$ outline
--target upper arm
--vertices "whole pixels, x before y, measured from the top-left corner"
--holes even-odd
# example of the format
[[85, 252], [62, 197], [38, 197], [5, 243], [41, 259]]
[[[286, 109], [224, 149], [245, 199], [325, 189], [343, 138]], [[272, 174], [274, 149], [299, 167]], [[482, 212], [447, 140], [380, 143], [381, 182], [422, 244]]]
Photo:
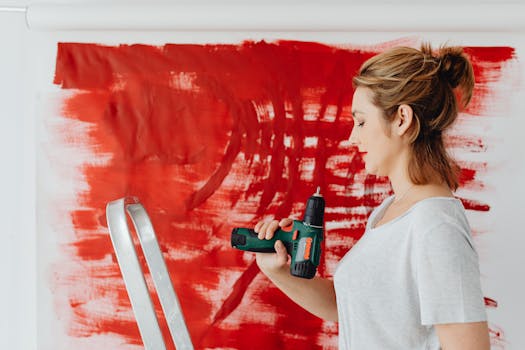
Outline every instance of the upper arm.
[[482, 322], [459, 323], [439, 324], [434, 325], [442, 348], [444, 350], [455, 350], [459, 349], [464, 350], [490, 350], [490, 342], [487, 322]]
[[422, 234], [417, 246], [416, 271], [416, 279], [420, 308], [421, 324], [426, 325], [464, 323], [486, 321], [487, 317], [481, 285], [477, 254], [473, 246], [468, 233], [465, 228], [453, 223], [446, 223], [438, 226]]

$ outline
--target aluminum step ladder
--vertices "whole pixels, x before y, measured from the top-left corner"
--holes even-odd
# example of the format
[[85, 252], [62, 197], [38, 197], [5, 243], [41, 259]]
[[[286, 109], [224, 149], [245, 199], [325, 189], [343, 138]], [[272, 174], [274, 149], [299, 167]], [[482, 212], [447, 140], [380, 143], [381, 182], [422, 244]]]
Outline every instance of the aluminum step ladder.
[[126, 197], [108, 203], [106, 207], [106, 217], [111, 239], [139, 329], [146, 350], [162, 350], [166, 347], [154, 308], [138, 258], [127, 222], [126, 213], [130, 216], [137, 234], [165, 317], [174, 343], [177, 350], [194, 350], [193, 345], [181, 309], [180, 304], [172, 284], [150, 219], [145, 209], [136, 197]]

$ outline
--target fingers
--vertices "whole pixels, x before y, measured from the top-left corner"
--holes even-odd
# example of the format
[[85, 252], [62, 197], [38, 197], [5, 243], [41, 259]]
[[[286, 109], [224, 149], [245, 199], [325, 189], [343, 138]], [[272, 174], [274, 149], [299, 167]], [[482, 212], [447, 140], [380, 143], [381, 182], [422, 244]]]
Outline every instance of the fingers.
[[260, 228], [262, 227], [265, 222], [266, 221], [259, 221], [259, 223], [258, 221], [254, 227], [254, 231], [257, 233], [260, 232]]
[[274, 220], [270, 222], [266, 231], [266, 234], [265, 238], [268, 239], [272, 239], [276, 230], [279, 228], [279, 222], [276, 220]]
[[293, 224], [293, 219], [285, 218], [279, 221], [275, 220], [267, 221], [260, 221], [255, 225], [254, 230], [258, 235], [258, 239], [271, 239], [274, 235], [275, 231], [280, 227], [286, 227]]
[[292, 224], [293, 223], [293, 219], [287, 218], [283, 218], [285, 219], [281, 219], [280, 223], [279, 221], [279, 226], [282, 227], [286, 227]]
[[268, 222], [264, 222], [261, 226], [258, 231], [256, 230], [254, 231], [258, 232], [258, 238], [261, 239], [271, 239], [278, 228], [279, 227], [279, 223], [277, 220], [273, 220]]
[[258, 239], [264, 239], [266, 235], [266, 230], [270, 222], [266, 221], [260, 221], [255, 225], [254, 230], [257, 234], [258, 232]]
[[269, 223], [265, 221], [260, 221], [255, 225], [254, 230], [257, 234], [258, 232], [258, 239], [263, 239], [265, 235], [266, 229], [266, 228]]

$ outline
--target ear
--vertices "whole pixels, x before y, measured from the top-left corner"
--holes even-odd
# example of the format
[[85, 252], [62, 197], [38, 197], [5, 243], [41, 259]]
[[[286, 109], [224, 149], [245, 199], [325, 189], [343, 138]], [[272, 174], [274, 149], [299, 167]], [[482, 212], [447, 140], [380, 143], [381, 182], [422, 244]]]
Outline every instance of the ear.
[[413, 122], [413, 110], [408, 104], [403, 104], [398, 107], [397, 113], [396, 111], [396, 116], [392, 125], [393, 129], [393, 132], [400, 136], [404, 135], [409, 129]]

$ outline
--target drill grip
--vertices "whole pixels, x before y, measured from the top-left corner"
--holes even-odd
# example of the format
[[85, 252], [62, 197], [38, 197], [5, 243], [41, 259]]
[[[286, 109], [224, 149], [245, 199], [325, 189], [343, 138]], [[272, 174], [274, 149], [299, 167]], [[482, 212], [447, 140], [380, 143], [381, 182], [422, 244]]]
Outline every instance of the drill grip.
[[291, 257], [290, 271], [292, 275], [303, 278], [314, 278], [321, 253], [320, 243], [322, 239], [322, 229], [307, 227], [298, 221], [294, 221], [293, 229], [289, 232], [279, 228], [275, 233], [272, 239], [259, 239], [257, 234], [253, 229], [243, 228], [233, 228], [231, 235], [231, 241], [232, 247], [246, 251], [267, 253], [271, 253], [275, 252], [274, 245], [277, 240], [281, 240], [285, 246], [288, 253]]
[[292, 247], [290, 243], [291, 239], [291, 233], [281, 230], [276, 231], [272, 239], [259, 239], [257, 233], [253, 229], [243, 228], [233, 228], [231, 235], [231, 246], [246, 251], [268, 253], [276, 253], [274, 246], [277, 240], [281, 240], [284, 244], [287, 250], [288, 254], [292, 254]]

